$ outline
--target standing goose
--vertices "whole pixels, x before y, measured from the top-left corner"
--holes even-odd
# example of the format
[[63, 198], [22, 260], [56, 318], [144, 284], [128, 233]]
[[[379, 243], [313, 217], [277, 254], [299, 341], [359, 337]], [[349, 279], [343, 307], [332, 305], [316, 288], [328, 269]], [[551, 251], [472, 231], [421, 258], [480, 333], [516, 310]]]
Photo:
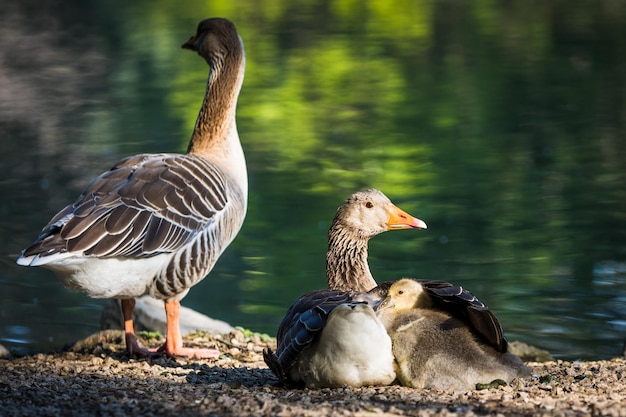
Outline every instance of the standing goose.
[[[245, 159], [236, 127], [235, 114], [238, 95], [243, 82], [245, 62], [243, 44], [233, 24], [222, 17], [200, 21], [195, 34], [182, 47], [196, 52], [208, 62], [210, 69], [206, 92], [186, 154], [142, 154], [126, 158], [95, 179], [74, 203], [61, 210], [44, 228], [37, 240], [22, 252], [16, 263], [26, 266], [42, 266], [53, 269], [66, 287], [82, 291], [95, 298], [119, 298], [121, 302], [125, 322], [126, 346], [130, 354], [148, 355], [161, 353], [200, 358], [216, 358], [220, 353], [213, 349], [184, 348], [178, 320], [181, 300], [189, 290], [209, 273], [220, 255], [237, 234], [244, 220], [247, 204], [247, 176]], [[157, 352], [140, 347], [135, 336], [132, 317], [136, 297], [146, 293], [164, 301], [167, 320], [166, 342]]]
[[370, 238], [385, 231], [415, 228], [425, 229], [427, 225], [423, 221], [413, 217], [397, 207], [380, 191], [371, 189], [352, 194], [338, 209], [329, 231], [326, 271], [329, 289], [310, 292], [300, 297], [288, 310], [278, 329], [276, 354], [270, 349], [264, 350], [264, 360], [282, 383], [303, 384], [308, 387], [335, 387], [344, 386], [387, 385], [395, 379], [390, 339], [383, 325], [375, 315], [376, 297], [369, 296], [366, 292], [376, 286], [367, 262], [368, 248], [367, 244]]
[[518, 357], [500, 350], [476, 336], [468, 325], [452, 315], [437, 309], [433, 309], [431, 299], [420, 282], [410, 279], [401, 279], [390, 285], [385, 300], [380, 304], [377, 313], [391, 337], [397, 377], [403, 385], [418, 388], [431, 388], [461, 391], [474, 389], [478, 384], [487, 384], [493, 381], [501, 380], [509, 383], [513, 378], [529, 376], [531, 371]]

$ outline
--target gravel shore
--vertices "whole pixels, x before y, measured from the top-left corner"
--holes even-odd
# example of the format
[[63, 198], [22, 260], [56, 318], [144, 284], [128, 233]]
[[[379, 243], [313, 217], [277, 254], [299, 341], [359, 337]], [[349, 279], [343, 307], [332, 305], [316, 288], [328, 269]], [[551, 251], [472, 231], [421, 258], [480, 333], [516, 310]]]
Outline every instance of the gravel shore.
[[[552, 416], [626, 416], [626, 360], [619, 358], [608, 361], [575, 362], [555, 361], [542, 363], [530, 362], [535, 374], [530, 379], [516, 380], [508, 386], [461, 393], [412, 389], [399, 386], [331, 389], [289, 389], [277, 386], [277, 380], [262, 361], [262, 348], [275, 346], [275, 339], [236, 330], [227, 335], [217, 336], [194, 334], [186, 338], [186, 344], [218, 348], [224, 353], [217, 361], [164, 358], [134, 359], [123, 353], [123, 332], [110, 330], [101, 332], [76, 344], [64, 352], [0, 359], [0, 416], [129, 416], [195, 415], [256, 416], [466, 416], [481, 415]], [[160, 339], [142, 340], [143, 345], [157, 346]]]

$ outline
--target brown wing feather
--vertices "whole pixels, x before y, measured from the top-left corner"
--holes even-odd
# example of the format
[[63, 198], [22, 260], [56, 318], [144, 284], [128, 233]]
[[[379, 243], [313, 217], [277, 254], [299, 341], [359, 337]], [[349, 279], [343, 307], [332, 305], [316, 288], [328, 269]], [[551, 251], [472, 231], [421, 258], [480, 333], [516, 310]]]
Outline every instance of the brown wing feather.
[[132, 231], [131, 224], [136, 221], [141, 211], [132, 209], [124, 206], [119, 206], [110, 211], [105, 224], [107, 233], [114, 235], [121, 233], [127, 230]]
[[87, 218], [89, 221], [89, 227], [82, 232], [77, 238], [67, 240], [67, 250], [71, 252], [81, 252], [85, 251], [87, 255], [93, 254], [94, 250], [97, 245], [107, 234], [105, 226], [106, 218], [97, 216], [90, 216]]
[[[69, 242], [74, 242], [68, 245], [68, 251], [79, 251], [90, 247], [89, 240], [94, 243], [98, 241], [93, 234], [100, 234], [99, 227], [104, 228], [105, 222], [101, 221], [110, 211], [110, 209], [104, 208], [100, 208], [92, 201], [79, 206], [79, 212], [74, 214], [61, 228], [59, 232], [62, 238]], [[96, 226], [99, 222], [103, 223], [99, 226]], [[80, 243], [81, 240], [85, 243]]]

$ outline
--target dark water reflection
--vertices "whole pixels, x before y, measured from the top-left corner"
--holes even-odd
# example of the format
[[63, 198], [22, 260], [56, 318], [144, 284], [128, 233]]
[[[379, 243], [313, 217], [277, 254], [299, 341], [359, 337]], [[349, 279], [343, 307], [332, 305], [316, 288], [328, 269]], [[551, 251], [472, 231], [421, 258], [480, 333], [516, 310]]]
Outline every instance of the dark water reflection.
[[403, 208], [428, 222], [428, 231], [387, 233], [372, 241], [370, 264], [378, 281], [408, 276], [445, 279], [468, 287], [496, 311], [510, 340], [522, 340], [545, 348], [562, 358], [607, 358], [620, 354], [626, 331], [626, 138], [626, 7], [618, 1], [536, 3], [519, 0], [495, 7], [491, 2], [410, 2], [399, 8], [383, 2], [274, 2], [272, 7], [242, 0], [219, 6], [191, 0], [184, 9], [172, 1], [120, 3], [98, 2], [3, 3], [0, 33], [0, 166], [5, 175], [0, 181], [0, 248], [4, 256], [0, 273], [0, 343], [25, 351], [57, 348], [98, 329], [102, 302], [64, 289], [49, 271], [17, 267], [13, 260], [55, 212], [76, 197], [87, 182], [122, 157], [137, 152], [184, 151], [203, 92], [207, 69], [201, 59], [179, 48], [202, 18], [221, 14], [235, 20], [246, 44], [248, 66], [237, 119], [250, 170], [250, 207], [244, 228], [210, 276], [187, 295], [183, 304], [235, 324], [273, 334], [286, 307], [302, 292], [324, 286], [326, 230], [337, 206], [353, 191], [369, 187], [380, 188]]

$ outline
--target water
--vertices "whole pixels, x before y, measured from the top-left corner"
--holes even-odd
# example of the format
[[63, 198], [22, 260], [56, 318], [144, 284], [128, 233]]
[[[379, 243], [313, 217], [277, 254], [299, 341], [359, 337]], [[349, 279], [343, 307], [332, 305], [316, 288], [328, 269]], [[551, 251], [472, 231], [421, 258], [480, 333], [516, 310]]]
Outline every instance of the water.
[[19, 267], [13, 262], [55, 212], [75, 199], [89, 180], [126, 155], [144, 152], [184, 151], [201, 100], [208, 69], [195, 54], [179, 49], [202, 17], [226, 16], [236, 23], [247, 48], [247, 73], [238, 108], [238, 126], [249, 165], [250, 205], [243, 230], [207, 279], [192, 289], [183, 304], [214, 317], [273, 335], [285, 310], [302, 292], [323, 287], [326, 232], [335, 210], [350, 192], [369, 187], [380, 188], [403, 209], [428, 222], [429, 230], [385, 233], [370, 242], [370, 265], [379, 282], [404, 276], [443, 279], [466, 286], [488, 304], [501, 320], [509, 340], [521, 340], [550, 350], [557, 358], [596, 359], [619, 356], [626, 334], [626, 157], [624, 89], [626, 85], [626, 6], [617, 1], [531, 2], [402, 2], [273, 2], [271, 6], [237, 0], [220, 5], [194, 0], [179, 8], [176, 2], [92, 2], [4, 2], [0, 9], [0, 134], [0, 197], [0, 344], [22, 352], [56, 349], [98, 330], [102, 301], [64, 289], [49, 270]]

